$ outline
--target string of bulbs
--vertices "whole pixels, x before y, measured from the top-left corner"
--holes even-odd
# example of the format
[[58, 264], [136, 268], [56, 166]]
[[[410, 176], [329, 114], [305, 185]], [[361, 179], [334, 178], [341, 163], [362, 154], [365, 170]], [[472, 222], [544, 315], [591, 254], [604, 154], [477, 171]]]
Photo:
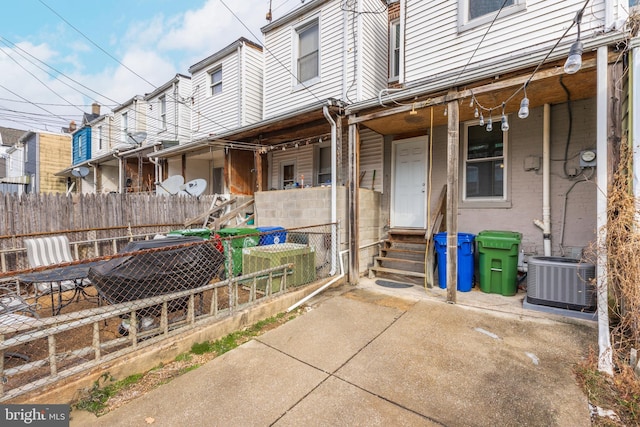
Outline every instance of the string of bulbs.
[[[472, 92], [469, 107], [474, 109], [474, 117], [479, 119], [479, 126], [486, 126], [487, 133], [493, 130], [492, 111], [501, 109], [501, 129], [504, 133], [509, 130], [508, 116], [505, 113], [506, 104], [518, 94], [521, 90], [525, 93], [521, 101], [517, 116], [521, 119], [526, 119], [529, 115], [529, 106], [530, 102], [527, 96], [526, 89], [531, 80], [540, 67], [545, 62], [561, 41], [566, 35], [573, 25], [577, 25], [577, 37], [575, 42], [571, 45], [567, 59], [564, 65], [564, 72], [567, 74], [574, 74], [579, 71], [582, 65], [582, 61], [583, 45], [580, 39], [580, 26], [583, 14], [589, 0], [586, 0], [583, 6], [577, 13], [572, 23], [563, 34], [541, 62], [540, 62], [527, 81], [510, 96], [500, 104], [492, 107], [486, 107], [482, 105]], [[483, 111], [488, 111], [488, 118], [486, 122], [483, 115]], [[443, 114], [447, 114], [446, 107]]]

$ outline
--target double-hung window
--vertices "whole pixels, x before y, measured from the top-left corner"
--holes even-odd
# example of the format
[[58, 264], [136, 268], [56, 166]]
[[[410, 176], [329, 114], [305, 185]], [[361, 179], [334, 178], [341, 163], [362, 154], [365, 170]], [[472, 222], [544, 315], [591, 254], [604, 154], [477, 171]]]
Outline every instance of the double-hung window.
[[159, 111], [160, 117], [161, 130], [166, 130], [167, 128], [166, 113], [166, 96], [164, 95], [159, 98], [160, 107]]
[[316, 79], [320, 77], [320, 63], [319, 26], [318, 19], [315, 19], [297, 28], [296, 27], [297, 41], [297, 65], [296, 76], [299, 83], [314, 83]]
[[122, 138], [121, 138], [123, 142], [127, 142], [129, 141], [128, 136], [128, 114], [129, 113], [125, 112], [121, 114], [121, 126]]
[[401, 49], [401, 29], [399, 20], [395, 20], [390, 23], [389, 58], [389, 81], [398, 81], [400, 73]]
[[492, 21], [499, 12], [499, 17], [503, 17], [526, 9], [525, 0], [458, 0], [458, 19], [459, 31], [469, 29]]
[[103, 127], [101, 124], [97, 129], [98, 148], [99, 151], [103, 149]]
[[222, 92], [222, 68], [220, 67], [209, 73], [210, 83], [210, 95], [216, 95]]
[[492, 131], [488, 132], [484, 126], [480, 126], [476, 123], [468, 123], [464, 125], [464, 156], [463, 202], [507, 202], [507, 150], [508, 132], [503, 132], [499, 126], [494, 126]]

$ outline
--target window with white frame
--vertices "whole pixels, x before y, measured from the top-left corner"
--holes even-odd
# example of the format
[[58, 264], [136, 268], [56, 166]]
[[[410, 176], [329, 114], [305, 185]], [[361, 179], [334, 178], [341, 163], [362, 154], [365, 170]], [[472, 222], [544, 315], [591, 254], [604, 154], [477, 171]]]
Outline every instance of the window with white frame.
[[167, 128], [166, 113], [166, 96], [164, 95], [159, 98], [159, 102], [160, 106], [159, 111], [160, 118], [161, 130], [166, 130]]
[[210, 85], [210, 95], [216, 95], [222, 92], [222, 67], [220, 67], [209, 73]]
[[389, 81], [395, 81], [399, 80], [401, 55], [401, 29], [399, 20], [395, 20], [390, 23], [389, 57]]
[[77, 139], [78, 145], [78, 159], [76, 160], [84, 160], [84, 135], [80, 134], [79, 136], [78, 134], [78, 141]]
[[281, 189], [287, 189], [295, 187], [296, 177], [296, 166], [294, 161], [281, 162]]
[[314, 19], [306, 23], [296, 29], [297, 41], [297, 53], [296, 64], [297, 62], [296, 76], [299, 83], [313, 83], [314, 79], [319, 78], [320, 72], [320, 63], [319, 24], [318, 19]]
[[503, 132], [498, 124], [489, 133], [484, 126], [479, 126], [477, 122], [464, 124], [464, 142], [463, 197], [464, 202], [484, 201], [489, 202], [502, 202], [507, 200], [507, 150], [508, 132]]
[[124, 142], [128, 142], [128, 114], [129, 113], [125, 112], [121, 114], [121, 123], [122, 141]]
[[458, 11], [459, 15], [458, 20], [459, 26], [459, 30], [466, 30], [492, 21], [499, 12], [499, 17], [503, 17], [526, 9], [525, 0], [458, 0]]

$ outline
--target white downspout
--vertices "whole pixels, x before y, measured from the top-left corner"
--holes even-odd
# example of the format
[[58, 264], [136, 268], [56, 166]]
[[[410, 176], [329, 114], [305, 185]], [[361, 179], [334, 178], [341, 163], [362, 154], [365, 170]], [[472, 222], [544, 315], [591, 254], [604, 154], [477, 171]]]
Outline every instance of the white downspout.
[[545, 256], [551, 256], [551, 219], [550, 196], [550, 104], [544, 104], [543, 117], [543, 221], [534, 220], [534, 224], [540, 228], [543, 232], [543, 250]]
[[[608, 125], [608, 46], [600, 46], [597, 51], [597, 124], [596, 128], [597, 168], [597, 248], [606, 248], [607, 205], [608, 191]], [[606, 264], [607, 266], [607, 252], [598, 255], [597, 270], [597, 302], [598, 324], [598, 339], [599, 349], [598, 370], [613, 376], [612, 348], [609, 332], [608, 294], [608, 286]]]
[[334, 275], [337, 270], [336, 260], [337, 244], [337, 229], [336, 225], [337, 221], [337, 161], [337, 148], [336, 123], [329, 113], [328, 107], [326, 104], [323, 108], [323, 113], [326, 119], [330, 123], [331, 129], [331, 212], [332, 234], [331, 257], [331, 266], [330, 275]]

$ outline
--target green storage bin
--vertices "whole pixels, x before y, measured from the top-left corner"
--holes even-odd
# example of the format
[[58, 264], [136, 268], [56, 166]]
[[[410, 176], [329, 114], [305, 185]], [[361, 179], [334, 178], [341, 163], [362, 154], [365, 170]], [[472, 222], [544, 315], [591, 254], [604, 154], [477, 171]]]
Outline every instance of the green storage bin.
[[231, 260], [232, 264], [232, 272], [233, 276], [239, 275], [242, 271], [242, 248], [257, 246], [259, 241], [259, 234], [257, 230], [253, 228], [224, 228], [217, 231], [217, 233], [223, 240], [224, 253], [226, 257], [225, 266], [225, 275], [228, 270], [228, 261]]
[[476, 238], [478, 256], [480, 289], [484, 292], [489, 293], [497, 293], [506, 296], [511, 296], [517, 294], [517, 268], [519, 248], [522, 238], [522, 234], [518, 232], [506, 231], [486, 230], [479, 233]]
[[169, 232], [168, 235], [193, 236], [197, 236], [207, 240], [210, 239], [211, 234], [211, 230], [207, 228], [196, 228], [194, 229], [190, 229], [174, 230]]
[[[316, 280], [315, 262], [315, 248], [303, 244], [287, 243], [263, 245], [243, 249], [243, 263], [242, 268], [243, 274], [254, 273], [270, 268], [290, 263], [294, 266], [287, 271], [287, 287], [294, 287], [312, 282]], [[282, 272], [277, 271], [272, 274], [272, 282], [271, 293], [275, 293], [281, 291], [282, 276]], [[268, 280], [266, 276], [257, 278], [257, 291], [266, 292]]]

